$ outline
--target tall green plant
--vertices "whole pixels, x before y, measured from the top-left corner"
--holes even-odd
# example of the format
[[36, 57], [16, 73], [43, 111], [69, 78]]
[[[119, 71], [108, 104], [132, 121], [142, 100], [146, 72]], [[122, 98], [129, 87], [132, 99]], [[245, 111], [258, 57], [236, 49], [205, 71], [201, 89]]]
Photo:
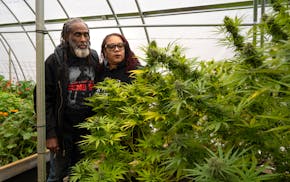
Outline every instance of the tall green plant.
[[28, 156], [36, 152], [36, 131], [34, 113], [32, 101], [32, 94], [33, 82], [29, 81], [23, 81], [16, 83], [6, 80], [0, 76], [0, 138], [0, 166], [4, 165], [23, 158]]
[[[4, 165], [23, 158], [35, 153], [36, 153], [36, 135], [37, 137], [36, 131], [34, 113], [32, 105], [32, 101], [28, 101], [23, 99], [19, 100], [14, 98], [18, 105], [17, 109], [11, 111], [6, 117], [5, 115], [5, 120], [1, 123], [0, 132], [0, 137], [1, 135], [0, 142], [0, 166]], [[11, 95], [10, 99], [15, 96]], [[0, 99], [1, 97], [1, 91], [0, 93]]]
[[[96, 86], [104, 92], [92, 96], [87, 103], [94, 108], [97, 114], [78, 126], [92, 131], [90, 135], [84, 136], [84, 140], [80, 143], [85, 153], [85, 159], [74, 167], [72, 181], [222, 181], [284, 181], [289, 179], [289, 111], [290, 100], [289, 95], [289, 40], [273, 41], [268, 42], [263, 49], [257, 48], [242, 36], [239, 29], [239, 21], [226, 17], [223, 30], [229, 43], [236, 48], [237, 54], [231, 60], [215, 62], [216, 61], [199, 62], [195, 59], [189, 60], [182, 55], [182, 49], [177, 45], [171, 44], [164, 48], [158, 47], [154, 41], [144, 50], [146, 54], [146, 64], [142, 70], [133, 71], [133, 75], [136, 79], [131, 85], [108, 79]], [[288, 35], [287, 29], [284, 30]]]
[[[289, 164], [289, 148], [289, 95], [289, 44], [290, 46], [289, 37], [290, 33], [289, 28], [290, 23], [289, 18], [288, 4], [281, 1], [273, 1], [275, 13], [271, 16], [265, 16], [264, 22], [261, 24], [261, 28], [266, 30], [266, 36], [272, 40], [265, 44], [263, 49], [253, 47], [250, 43], [246, 43], [254, 48], [249, 49], [243, 46], [242, 53], [237, 59], [241, 61], [237, 70], [230, 75], [225, 83], [230, 88], [234, 88], [232, 84], [236, 84], [238, 91], [244, 93], [235, 110], [239, 117], [241, 123], [234, 126], [243, 128], [236, 134], [230, 133], [230, 137], [234, 136], [233, 139], [239, 139], [235, 142], [240, 144], [245, 147], [250, 145], [260, 161], [266, 161], [271, 162], [277, 173], [281, 172], [285, 176], [280, 179], [289, 178], [288, 174]], [[236, 39], [240, 40], [231, 29], [225, 27], [225, 30], [231, 38], [232, 45], [235, 45]], [[232, 80], [241, 80], [237, 82], [232, 82]], [[227, 16], [225, 22], [229, 23]], [[254, 64], [257, 61], [262, 64]], [[249, 50], [251, 54], [247, 53]]]

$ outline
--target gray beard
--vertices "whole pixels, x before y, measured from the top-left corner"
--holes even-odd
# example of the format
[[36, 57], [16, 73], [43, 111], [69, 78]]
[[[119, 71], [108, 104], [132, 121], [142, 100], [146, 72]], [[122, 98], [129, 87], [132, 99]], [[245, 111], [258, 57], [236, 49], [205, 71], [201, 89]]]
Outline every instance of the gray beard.
[[89, 54], [90, 52], [88, 48], [84, 49], [76, 48], [74, 48], [74, 52], [77, 57], [82, 58], [86, 58]]
[[85, 58], [89, 55], [90, 51], [89, 48], [90, 44], [88, 41], [87, 45], [88, 43], [88, 47], [85, 49], [81, 49], [77, 47], [77, 46], [73, 41], [69, 40], [69, 44], [73, 50], [76, 56], [80, 58]]

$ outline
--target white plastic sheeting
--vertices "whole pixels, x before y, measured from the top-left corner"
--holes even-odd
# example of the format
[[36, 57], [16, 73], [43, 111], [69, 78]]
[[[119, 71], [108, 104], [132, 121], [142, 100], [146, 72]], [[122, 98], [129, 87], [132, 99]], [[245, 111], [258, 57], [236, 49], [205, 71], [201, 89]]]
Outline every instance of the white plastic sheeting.
[[[84, 18], [90, 27], [91, 39], [91, 47], [100, 52], [101, 43], [105, 35], [114, 32], [122, 33], [129, 41], [130, 45], [133, 50], [141, 59], [145, 57], [141, 47], [148, 45], [148, 41], [156, 40], [159, 46], [166, 46], [170, 43], [176, 43], [184, 47], [186, 57], [191, 58], [197, 58], [201, 60], [208, 60], [212, 59], [219, 60], [232, 56], [232, 51], [218, 43], [220, 39], [223, 35], [217, 33], [217, 26], [221, 24], [225, 16], [236, 17], [234, 16], [243, 17], [243, 23], [249, 25], [253, 24], [253, 1], [238, 0], [150, 0], [71, 0], [48, 0], [44, 2], [44, 8], [45, 26], [48, 32], [45, 36], [45, 57], [52, 53], [55, 46], [59, 43], [60, 37], [60, 31], [65, 20], [71, 17], [80, 17]], [[35, 41], [36, 37], [35, 32], [35, 0], [0, 0], [0, 75], [4, 76], [8, 79], [18, 80], [36, 80], [36, 46]], [[245, 30], [251, 26], [244, 26]], [[220, 4], [229, 4], [224, 6], [220, 6]]]

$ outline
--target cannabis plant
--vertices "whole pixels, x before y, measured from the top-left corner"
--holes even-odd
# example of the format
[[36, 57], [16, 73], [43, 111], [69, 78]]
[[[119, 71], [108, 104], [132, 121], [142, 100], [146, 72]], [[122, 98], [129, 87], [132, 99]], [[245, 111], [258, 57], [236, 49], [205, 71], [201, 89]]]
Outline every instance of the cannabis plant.
[[[242, 181], [284, 181], [289, 179], [289, 140], [289, 111], [290, 103], [289, 86], [290, 82], [289, 57], [290, 44], [289, 39], [278, 39], [267, 30], [267, 37], [272, 37], [262, 48], [258, 48], [240, 33], [239, 20], [225, 17], [224, 25], [221, 29], [225, 33], [228, 44], [234, 47], [237, 54], [231, 59], [223, 61], [209, 61], [201, 62], [196, 59], [187, 59], [182, 53], [182, 48], [178, 45], [170, 44], [166, 47], [160, 49], [154, 41], [144, 48], [146, 65], [140, 70], [133, 71], [132, 75], [135, 79], [132, 84], [128, 84], [109, 79], [95, 85], [100, 91], [88, 100], [88, 105], [92, 106], [96, 114], [78, 127], [89, 129], [90, 135], [84, 136], [80, 144], [86, 157], [73, 168], [72, 181], [154, 181], [159, 182], [180, 181], [227, 181], [231, 182]], [[281, 21], [289, 16], [278, 14], [286, 14], [290, 11], [282, 11], [270, 16], [281, 26], [281, 22], [286, 22], [280, 29], [288, 36], [290, 32], [284, 27], [289, 27], [289, 20]], [[266, 20], [263, 24], [265, 29], [270, 26]]]

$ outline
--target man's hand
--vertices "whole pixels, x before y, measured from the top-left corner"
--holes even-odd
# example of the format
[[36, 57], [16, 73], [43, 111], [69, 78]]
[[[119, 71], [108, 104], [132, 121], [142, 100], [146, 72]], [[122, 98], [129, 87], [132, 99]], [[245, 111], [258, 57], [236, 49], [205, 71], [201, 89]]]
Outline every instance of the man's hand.
[[60, 148], [59, 147], [58, 141], [57, 137], [52, 137], [54, 138], [50, 138], [46, 140], [46, 147], [51, 151], [56, 153]]

